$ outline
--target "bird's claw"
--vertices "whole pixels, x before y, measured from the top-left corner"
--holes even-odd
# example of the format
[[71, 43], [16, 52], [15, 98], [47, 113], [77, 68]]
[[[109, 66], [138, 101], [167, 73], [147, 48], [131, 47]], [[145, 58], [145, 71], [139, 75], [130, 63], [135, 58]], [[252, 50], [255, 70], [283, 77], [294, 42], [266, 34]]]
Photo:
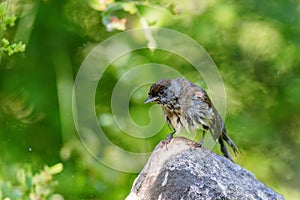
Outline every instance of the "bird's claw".
[[203, 138], [200, 142], [194, 143], [194, 147], [202, 148], [201, 147], [203, 146], [204, 140]]
[[173, 137], [173, 134], [168, 134], [165, 140], [162, 141], [163, 145], [165, 145], [169, 144]]

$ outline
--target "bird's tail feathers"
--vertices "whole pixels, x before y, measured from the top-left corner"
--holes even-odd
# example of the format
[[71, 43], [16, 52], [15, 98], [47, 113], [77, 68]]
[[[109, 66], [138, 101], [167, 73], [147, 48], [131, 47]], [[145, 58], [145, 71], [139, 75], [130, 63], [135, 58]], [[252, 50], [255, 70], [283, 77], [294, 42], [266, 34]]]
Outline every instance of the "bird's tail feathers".
[[218, 140], [220, 144], [221, 151], [226, 158], [227, 158], [233, 162], [234, 162], [231, 155], [226, 146], [224, 142], [224, 140], [221, 136]]
[[222, 132], [222, 136], [221, 134], [222, 139], [226, 141], [227, 143], [232, 149], [235, 155], [239, 154], [240, 152], [240, 151], [236, 145], [228, 135], [226, 131], [226, 130], [225, 128]]

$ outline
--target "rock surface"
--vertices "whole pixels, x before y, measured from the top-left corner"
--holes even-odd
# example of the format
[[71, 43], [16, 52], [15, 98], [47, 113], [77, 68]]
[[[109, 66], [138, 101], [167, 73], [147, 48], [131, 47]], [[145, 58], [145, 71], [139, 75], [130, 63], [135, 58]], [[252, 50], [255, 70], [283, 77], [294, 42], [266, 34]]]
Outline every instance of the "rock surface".
[[176, 137], [171, 140], [169, 144], [159, 143], [154, 150], [147, 163], [134, 182], [132, 189], [126, 200], [183, 200], [230, 200], [234, 199], [253, 200], [280, 200], [284, 198], [257, 180], [253, 174], [222, 156], [216, 154], [205, 148], [197, 148], [193, 146], [194, 142], [184, 138]]

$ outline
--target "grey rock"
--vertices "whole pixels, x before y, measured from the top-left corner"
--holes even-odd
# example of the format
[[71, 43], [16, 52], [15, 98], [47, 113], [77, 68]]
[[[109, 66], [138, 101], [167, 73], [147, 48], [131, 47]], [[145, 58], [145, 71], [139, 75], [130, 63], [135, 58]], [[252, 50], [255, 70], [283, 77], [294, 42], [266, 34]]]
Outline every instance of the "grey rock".
[[242, 200], [280, 200], [284, 199], [283, 197], [256, 179], [254, 175], [250, 172], [222, 156], [218, 155], [207, 149], [194, 146], [195, 142], [180, 137], [176, 137], [168, 144], [159, 143], [148, 160], [148, 161], [134, 182], [131, 191], [126, 200]]

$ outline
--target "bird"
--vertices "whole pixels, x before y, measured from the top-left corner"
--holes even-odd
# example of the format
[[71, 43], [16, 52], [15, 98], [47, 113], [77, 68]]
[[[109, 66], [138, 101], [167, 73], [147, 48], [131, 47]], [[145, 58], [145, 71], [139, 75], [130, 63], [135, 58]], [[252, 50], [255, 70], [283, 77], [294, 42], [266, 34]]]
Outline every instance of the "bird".
[[234, 162], [225, 142], [231, 147], [235, 155], [236, 155], [240, 152], [238, 148], [229, 136], [228, 136], [225, 125], [221, 117], [218, 113], [212, 102], [204, 89], [183, 78], [177, 78], [171, 79], [163, 78], [151, 85], [148, 95], [148, 98], [143, 102], [146, 104], [151, 102], [159, 104], [161, 106], [164, 113], [165, 119], [168, 124], [173, 130], [165, 139], [165, 143], [169, 143], [175, 134], [185, 130], [190, 132], [202, 130], [202, 139], [196, 143], [196, 146], [201, 147], [204, 141], [205, 134], [208, 130], [215, 140], [219, 142], [221, 151], [225, 157]]

